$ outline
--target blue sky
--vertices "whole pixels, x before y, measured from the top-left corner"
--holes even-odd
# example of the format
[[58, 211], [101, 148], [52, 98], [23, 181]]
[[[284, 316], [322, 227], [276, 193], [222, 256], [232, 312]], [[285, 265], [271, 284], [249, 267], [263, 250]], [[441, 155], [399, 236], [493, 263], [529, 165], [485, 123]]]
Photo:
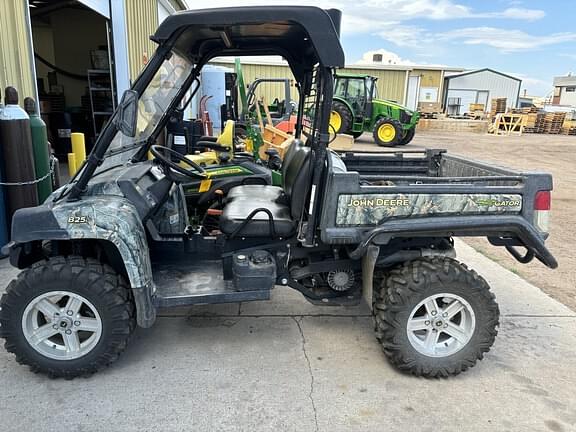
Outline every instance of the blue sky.
[[[523, 78], [523, 88], [531, 95], [545, 96], [552, 91], [552, 77], [576, 72], [576, 0], [497, 0], [487, 1], [451, 0], [293, 0], [268, 0], [264, 2], [255, 0], [211, 0], [208, 6], [215, 7], [250, 5], [297, 4], [340, 8], [343, 12], [342, 43], [345, 49], [347, 65], [360, 61], [366, 52], [384, 50], [386, 57], [394, 58], [396, 62], [414, 64], [438, 64], [471, 69], [488, 67]], [[195, 0], [187, 0], [191, 8], [207, 7], [207, 4]]]

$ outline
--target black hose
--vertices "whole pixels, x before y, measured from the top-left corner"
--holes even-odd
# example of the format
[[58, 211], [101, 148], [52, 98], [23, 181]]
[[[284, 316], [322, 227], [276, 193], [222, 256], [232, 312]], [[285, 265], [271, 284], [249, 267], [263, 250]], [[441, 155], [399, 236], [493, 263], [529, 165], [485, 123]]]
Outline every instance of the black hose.
[[44, 64], [58, 73], [69, 78], [82, 81], [88, 81], [87, 76], [73, 73], [64, 70], [52, 64], [35, 52], [34, 53], [34, 57]]

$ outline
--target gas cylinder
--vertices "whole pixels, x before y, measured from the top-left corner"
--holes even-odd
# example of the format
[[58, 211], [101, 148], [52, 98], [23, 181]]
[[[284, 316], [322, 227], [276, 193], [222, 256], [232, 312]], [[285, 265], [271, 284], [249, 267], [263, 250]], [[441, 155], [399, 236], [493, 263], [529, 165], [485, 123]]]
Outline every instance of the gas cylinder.
[[[7, 225], [6, 214], [4, 186], [0, 186], [0, 247], [3, 247], [9, 240], [7, 233], [8, 229]], [[2, 164], [0, 164], [0, 182], [3, 182], [5, 178], [3, 174]], [[3, 107], [1, 93], [0, 96], [0, 116], [2, 115]], [[2, 147], [2, 143], [1, 122], [0, 125], [0, 148]], [[0, 259], [5, 257], [0, 251]]]
[[[32, 139], [35, 173], [37, 180], [47, 175], [50, 170], [50, 157], [48, 145], [47, 130], [46, 125], [38, 113], [36, 103], [33, 98], [27, 97], [24, 101], [24, 108], [30, 119], [30, 123]], [[52, 184], [51, 177], [49, 176], [37, 184], [38, 198], [40, 204], [44, 202], [47, 197], [52, 193]]]
[[[0, 117], [0, 140], [2, 144], [0, 154], [3, 164], [4, 181], [10, 183], [22, 183], [34, 181], [36, 177], [34, 163], [32, 140], [29, 118], [25, 111], [18, 106], [18, 94], [15, 88], [7, 87], [5, 93], [5, 105]], [[5, 192], [8, 226], [10, 227], [13, 213], [18, 209], [38, 205], [38, 196], [36, 184], [9, 185], [4, 188]]]

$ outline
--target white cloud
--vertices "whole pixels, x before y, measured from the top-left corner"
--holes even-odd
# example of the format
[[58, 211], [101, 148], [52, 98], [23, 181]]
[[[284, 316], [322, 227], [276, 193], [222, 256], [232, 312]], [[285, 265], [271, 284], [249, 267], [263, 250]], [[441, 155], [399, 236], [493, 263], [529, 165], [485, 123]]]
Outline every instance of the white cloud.
[[424, 29], [418, 26], [401, 24], [400, 22], [384, 22], [379, 26], [379, 30], [376, 34], [382, 38], [391, 42], [401, 47], [419, 48], [433, 40], [433, 35]]
[[497, 49], [504, 53], [533, 50], [547, 46], [567, 42], [576, 41], [576, 33], [567, 32], [563, 33], [557, 33], [540, 36], [531, 35], [519, 30], [512, 30], [490, 27], [475, 27], [473, 28], [465, 28], [448, 31], [437, 35], [441, 40], [458, 41], [470, 45], [486, 45]]

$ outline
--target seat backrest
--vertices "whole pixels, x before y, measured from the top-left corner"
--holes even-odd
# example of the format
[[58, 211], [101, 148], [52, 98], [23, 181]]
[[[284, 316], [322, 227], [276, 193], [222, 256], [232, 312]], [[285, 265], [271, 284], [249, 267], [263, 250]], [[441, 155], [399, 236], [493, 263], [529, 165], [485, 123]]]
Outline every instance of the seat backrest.
[[310, 148], [302, 146], [297, 149], [291, 159], [287, 168], [283, 173], [283, 190], [289, 199], [292, 218], [296, 219], [300, 217], [304, 205], [306, 201], [310, 178]]
[[297, 153], [298, 149], [303, 147], [304, 145], [303, 141], [299, 139], [294, 139], [285, 153], [283, 158], [281, 170], [283, 177], [288, 168], [292, 160], [293, 156]]

